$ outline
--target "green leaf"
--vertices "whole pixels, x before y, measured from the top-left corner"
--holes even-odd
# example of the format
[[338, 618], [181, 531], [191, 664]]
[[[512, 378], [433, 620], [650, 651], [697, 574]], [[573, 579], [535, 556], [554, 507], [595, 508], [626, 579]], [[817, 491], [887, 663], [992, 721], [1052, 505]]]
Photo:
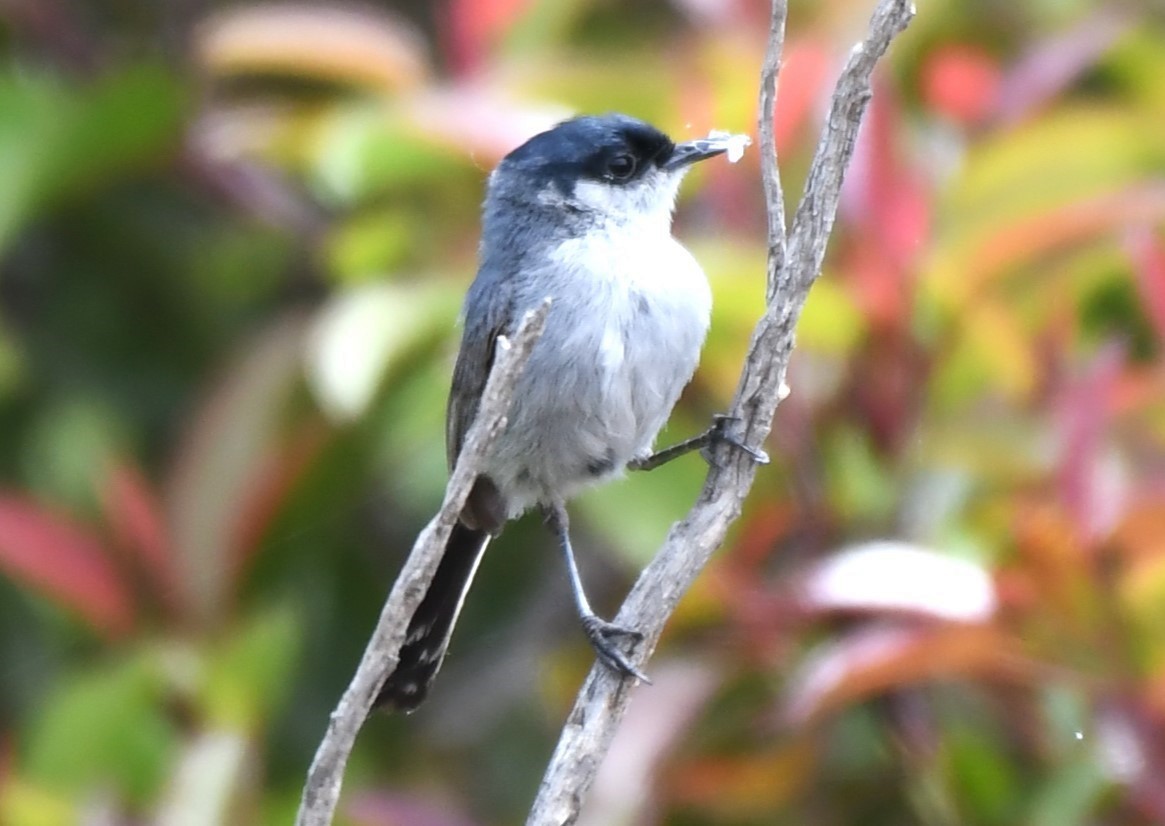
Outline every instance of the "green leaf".
[[225, 728], [250, 730], [270, 716], [279, 707], [289, 688], [289, 678], [298, 653], [300, 631], [296, 616], [291, 610], [282, 607], [258, 614], [231, 635], [209, 659], [205, 695], [208, 717]]
[[14, 339], [10, 332], [4, 325], [0, 323], [0, 399], [6, 399], [28, 379], [23, 355], [15, 345]]
[[70, 397], [42, 403], [39, 417], [31, 428], [23, 446], [22, 457], [30, 487], [47, 502], [66, 503], [77, 512], [86, 513], [96, 511], [95, 470], [106, 467], [113, 457], [123, 450], [128, 440], [123, 421], [101, 400], [78, 394]]
[[997, 731], [983, 731], [965, 726], [953, 727], [947, 740], [947, 772], [964, 803], [964, 810], [975, 814], [981, 822], [1002, 825], [1016, 822], [1015, 805], [1021, 791], [1013, 766], [1006, 760], [1006, 754], [999, 746]]
[[24, 222], [60, 197], [85, 190], [124, 173], [128, 169], [151, 161], [177, 141], [183, 100], [176, 81], [158, 69], [141, 67], [108, 77], [89, 89], [68, 89], [53, 78], [41, 75], [0, 78], [0, 167], [6, 170], [5, 184], [0, 193], [0, 250], [4, 249]]
[[372, 283], [348, 290], [334, 298], [320, 315], [308, 343], [306, 366], [308, 383], [326, 413], [335, 421], [351, 421], [365, 414], [386, 376], [422, 343], [447, 334], [452, 330], [458, 298], [443, 284]]
[[96, 789], [112, 785], [122, 796], [140, 805], [154, 799], [167, 776], [180, 739], [164, 710], [164, 680], [154, 663], [142, 656], [90, 671], [49, 697], [44, 711], [27, 735], [27, 759], [24, 763], [29, 780], [49, 789], [82, 797]]
[[897, 500], [898, 486], [895, 480], [881, 464], [866, 434], [853, 428], [844, 428], [833, 436], [828, 446], [828, 456], [824, 464], [829, 476], [829, 490], [836, 509], [849, 520], [883, 519], [891, 513]]
[[955, 183], [946, 205], [948, 209], [947, 237], [972, 235], [985, 230], [993, 231], [1022, 216], [1100, 192], [1140, 182], [1165, 159], [1165, 124], [1149, 113], [1120, 107], [1083, 105], [1061, 109], [1013, 131], [1002, 131], [992, 140], [984, 141], [969, 154], [963, 176]]
[[1034, 792], [1031, 803], [1030, 815], [1020, 821], [1035, 826], [1072, 826], [1094, 822], [1095, 805], [1109, 785], [1096, 760], [1087, 757], [1083, 757], [1064, 766], [1050, 778], [1048, 782]]
[[378, 210], [355, 217], [336, 228], [328, 243], [330, 270], [341, 281], [356, 283], [382, 277], [384, 273], [402, 265], [414, 250], [417, 238], [423, 230], [421, 219], [412, 209]]
[[[696, 452], [649, 473], [629, 473], [625, 479], [604, 484], [586, 493], [572, 506], [585, 520], [588, 529], [602, 536], [632, 564], [640, 568], [649, 561], [662, 544], [671, 525], [684, 517], [698, 495], [707, 471], [707, 463]], [[698, 429], [680, 431], [674, 427], [668, 427], [657, 441], [660, 448], [697, 433]]]
[[823, 277], [815, 283], [809, 294], [797, 328], [798, 345], [828, 354], [845, 355], [851, 352], [859, 340], [863, 337], [866, 325], [859, 309], [851, 297], [839, 283]]
[[316, 184], [321, 197], [333, 203], [346, 204], [364, 199], [375, 193], [389, 192], [417, 184], [428, 185], [437, 180], [446, 179], [472, 169], [471, 159], [453, 148], [436, 143], [394, 112], [380, 107], [363, 105], [337, 109], [319, 128], [314, 160]]

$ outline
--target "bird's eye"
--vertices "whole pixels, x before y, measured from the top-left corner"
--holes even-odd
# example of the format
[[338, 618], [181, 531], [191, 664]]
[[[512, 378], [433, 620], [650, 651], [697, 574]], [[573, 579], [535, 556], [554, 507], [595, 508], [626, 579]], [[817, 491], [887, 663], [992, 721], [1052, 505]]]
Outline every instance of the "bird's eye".
[[619, 154], [612, 158], [607, 165], [607, 170], [610, 176], [616, 180], [627, 180], [635, 173], [637, 166], [635, 158], [629, 154]]

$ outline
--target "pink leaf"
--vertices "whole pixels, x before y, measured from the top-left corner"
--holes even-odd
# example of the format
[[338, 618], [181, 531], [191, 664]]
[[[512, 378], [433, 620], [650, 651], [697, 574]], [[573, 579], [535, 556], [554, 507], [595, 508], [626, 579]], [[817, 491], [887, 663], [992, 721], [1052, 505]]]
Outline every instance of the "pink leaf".
[[[1144, 814], [1147, 822], [1160, 823], [1165, 821], [1165, 743], [1160, 718], [1136, 699], [1119, 697], [1110, 699], [1102, 704], [1096, 717], [1095, 748], [1100, 765], [1111, 779], [1128, 787], [1132, 804]], [[1094, 732], [1081, 732], [1083, 738]]]
[[239, 521], [273, 446], [281, 443], [287, 406], [300, 378], [300, 361], [306, 327], [303, 318], [291, 316], [270, 323], [238, 356], [195, 414], [180, 444], [164, 499], [174, 550], [174, 562], [189, 599], [189, 608], [196, 620], [206, 623], [220, 617], [236, 587], [237, 552], [232, 542], [239, 536]]
[[505, 90], [483, 81], [462, 83], [454, 87], [436, 89], [414, 96], [402, 104], [411, 122], [428, 137], [470, 155], [479, 166], [487, 170], [515, 147], [534, 135], [551, 127], [571, 114], [570, 109], [549, 105], [533, 105], [516, 102]]
[[1005, 77], [1000, 88], [999, 115], [1004, 122], [1016, 122], [1060, 93], [1098, 61], [1131, 26], [1134, 21], [1129, 14], [1108, 7], [1081, 20], [1074, 28], [1037, 44]]
[[643, 822], [648, 819], [643, 789], [650, 788], [660, 769], [723, 680], [721, 670], [709, 664], [677, 661], [657, 661], [653, 666], [653, 702], [637, 706], [626, 718], [617, 733], [595, 779], [589, 803], [579, 823], [583, 826], [616, 823]]
[[1084, 376], [1065, 389], [1057, 407], [1062, 446], [1057, 476], [1061, 495], [1082, 539], [1097, 539], [1114, 529], [1127, 505], [1127, 487], [1113, 465], [1106, 463], [1105, 440], [1116, 390], [1124, 363], [1124, 347], [1114, 344], [1104, 348]]
[[98, 631], [112, 637], [128, 632], [134, 623], [134, 611], [131, 594], [112, 563], [109, 553], [99, 540], [84, 528], [61, 516], [50, 512], [28, 498], [16, 495], [0, 495], [0, 568], [16, 582], [57, 602], [80, 615]]

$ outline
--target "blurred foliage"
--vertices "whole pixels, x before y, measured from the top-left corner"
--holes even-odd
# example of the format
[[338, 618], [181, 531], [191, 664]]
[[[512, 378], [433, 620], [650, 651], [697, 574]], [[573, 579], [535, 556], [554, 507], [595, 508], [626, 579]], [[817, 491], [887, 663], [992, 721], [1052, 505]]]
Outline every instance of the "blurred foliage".
[[[472, 276], [484, 175], [509, 148], [572, 111], [628, 110], [683, 138], [718, 128], [751, 132], [768, 9], [764, 0], [456, 0], [337, 4], [11, 0], [0, 13], [0, 508], [0, 823], [26, 826], [86, 823], [289, 823], [306, 765], [406, 551], [444, 488], [443, 413], [460, 296]], [[731, 539], [680, 607], [587, 805], [585, 824], [1149, 824], [1165, 822], [1165, 19], [1137, 3], [928, 0], [880, 73], [824, 274], [808, 304], [766, 468]], [[412, 717], [371, 720], [349, 768], [344, 824], [496, 824], [520, 822], [591, 653], [574, 624], [558, 559], [536, 519], [513, 526], [487, 557], [432, 700]], [[688, 436], [727, 404], [763, 294], [764, 219], [755, 150], [740, 165], [710, 164], [694, 171], [682, 194], [676, 229], [705, 265], [717, 296], [713, 327], [701, 367], [664, 438]], [[588, 578], [607, 611], [697, 492], [705, 470], [695, 458], [584, 496], [574, 508]], [[776, 122], [787, 192], [799, 191], [832, 81], [873, 2], [793, 2]]]

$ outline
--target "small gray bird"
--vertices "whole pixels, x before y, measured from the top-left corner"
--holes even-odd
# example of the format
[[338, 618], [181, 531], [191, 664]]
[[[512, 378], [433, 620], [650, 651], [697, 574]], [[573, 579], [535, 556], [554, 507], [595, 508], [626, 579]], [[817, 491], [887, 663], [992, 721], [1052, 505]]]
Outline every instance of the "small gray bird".
[[452, 468], [475, 416], [493, 360], [497, 336], [511, 334], [525, 312], [552, 298], [547, 324], [517, 385], [506, 429], [492, 448], [451, 536], [434, 579], [410, 623], [398, 663], [379, 693], [376, 706], [409, 711], [421, 704], [444, 657], [452, 629], [485, 547], [507, 522], [534, 508], [541, 510], [562, 547], [581, 624], [600, 659], [619, 674], [645, 679], [616, 640], [639, 635], [602, 620], [592, 611], [582, 587], [569, 538], [565, 501], [585, 488], [618, 475], [627, 467], [649, 468], [718, 437], [729, 441], [720, 424], [673, 450], [652, 455], [653, 442], [696, 367], [709, 323], [712, 294], [699, 264], [670, 232], [678, 185], [691, 164], [727, 151], [727, 137], [675, 143], [651, 125], [621, 114], [574, 118], [534, 137], [507, 155], [488, 179], [478, 271], [464, 304], [464, 329], [447, 408], [447, 456]]

